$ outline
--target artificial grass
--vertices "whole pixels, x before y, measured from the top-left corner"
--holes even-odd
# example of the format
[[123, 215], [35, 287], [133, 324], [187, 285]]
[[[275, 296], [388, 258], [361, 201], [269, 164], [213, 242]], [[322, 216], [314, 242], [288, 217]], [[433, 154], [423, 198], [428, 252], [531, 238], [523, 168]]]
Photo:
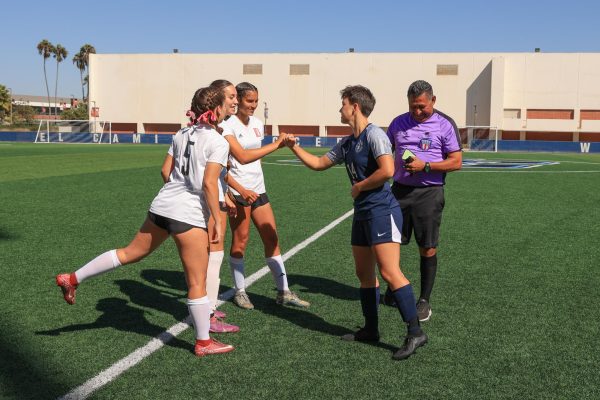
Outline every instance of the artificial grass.
[[[217, 336], [237, 349], [231, 354], [199, 359], [192, 356], [193, 332], [189, 329], [131, 369], [93, 394], [91, 398], [357, 398], [398, 396], [468, 399], [491, 398], [597, 398], [600, 394], [595, 381], [595, 368], [600, 358], [597, 345], [599, 284], [600, 157], [596, 155], [466, 153], [464, 158], [556, 160], [561, 163], [522, 171], [466, 170], [448, 175], [439, 254], [439, 272], [432, 298], [433, 316], [424, 326], [431, 342], [405, 362], [391, 361], [391, 353], [400, 343], [404, 332], [397, 309], [381, 306], [382, 343], [375, 345], [342, 342], [338, 337], [363, 323], [349, 242], [350, 218], [286, 262], [291, 288], [312, 303], [308, 311], [275, 306], [275, 290], [269, 274], [247, 290], [257, 309], [248, 313], [228, 303], [221, 308], [228, 313], [227, 320], [242, 327], [238, 334]], [[52, 279], [56, 273], [73, 270], [103, 251], [127, 244], [143, 220], [149, 203], [161, 186], [159, 171], [167, 146], [138, 145], [0, 145], [0, 261], [5, 277], [1, 282], [0, 317], [0, 398], [58, 398], [186, 317], [185, 285], [175, 246], [170, 240], [145, 260], [83, 283], [78, 291], [77, 305], [67, 307]], [[266, 158], [263, 168], [284, 252], [352, 208], [347, 177], [343, 167], [318, 174], [285, 161], [293, 158], [285, 149]], [[419, 280], [417, 247], [412, 243], [402, 248], [402, 267], [418, 293]], [[247, 276], [265, 265], [261, 242], [253, 229], [247, 255]], [[221, 270], [222, 291], [231, 285], [226, 259]]]

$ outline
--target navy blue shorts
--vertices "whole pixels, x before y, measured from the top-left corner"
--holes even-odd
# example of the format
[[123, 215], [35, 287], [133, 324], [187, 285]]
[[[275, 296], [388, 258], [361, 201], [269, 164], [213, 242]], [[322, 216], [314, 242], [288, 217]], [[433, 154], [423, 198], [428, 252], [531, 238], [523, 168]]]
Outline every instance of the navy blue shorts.
[[372, 246], [376, 244], [392, 242], [401, 243], [402, 213], [400, 207], [391, 208], [391, 214], [380, 216], [365, 220], [353, 220], [351, 239], [351, 245], [356, 246]]

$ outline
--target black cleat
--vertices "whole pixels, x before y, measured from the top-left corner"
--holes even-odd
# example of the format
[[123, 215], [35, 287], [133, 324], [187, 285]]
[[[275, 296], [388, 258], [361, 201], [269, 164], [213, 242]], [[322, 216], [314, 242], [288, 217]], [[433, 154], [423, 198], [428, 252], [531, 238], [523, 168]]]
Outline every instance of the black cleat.
[[379, 332], [374, 332], [367, 330], [364, 328], [360, 328], [358, 331], [341, 336], [341, 339], [345, 341], [373, 342], [378, 342], [380, 338]]
[[404, 343], [400, 349], [393, 354], [392, 358], [395, 360], [402, 360], [406, 359], [416, 352], [417, 348], [425, 345], [428, 340], [428, 336], [422, 331], [419, 335], [413, 336], [410, 335], [406, 336]]
[[432, 314], [431, 306], [430, 305], [426, 299], [421, 298], [416, 304], [417, 314], [420, 322], [425, 322], [429, 320]]

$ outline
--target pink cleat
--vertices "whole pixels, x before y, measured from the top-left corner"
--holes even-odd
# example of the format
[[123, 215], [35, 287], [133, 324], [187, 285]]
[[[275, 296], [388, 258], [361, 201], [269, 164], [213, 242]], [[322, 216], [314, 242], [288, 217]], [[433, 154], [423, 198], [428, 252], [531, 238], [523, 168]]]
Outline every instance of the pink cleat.
[[210, 343], [206, 346], [202, 346], [197, 340], [196, 342], [194, 351], [196, 356], [201, 357], [206, 356], [204, 355], [218, 354], [230, 352], [234, 350], [234, 346], [222, 343], [214, 339], [210, 339]]
[[226, 313], [222, 311], [218, 310], [215, 309], [213, 313], [215, 317], [219, 318], [220, 319], [224, 319], [226, 317]]
[[239, 327], [231, 324], [226, 323], [219, 318], [213, 315], [210, 320], [210, 325], [209, 332], [214, 333], [234, 333], [239, 331], [240, 329]]
[[64, 298], [67, 303], [71, 305], [75, 304], [75, 297], [77, 285], [71, 284], [70, 278], [70, 274], [60, 274], [56, 276], [56, 284], [61, 288]]

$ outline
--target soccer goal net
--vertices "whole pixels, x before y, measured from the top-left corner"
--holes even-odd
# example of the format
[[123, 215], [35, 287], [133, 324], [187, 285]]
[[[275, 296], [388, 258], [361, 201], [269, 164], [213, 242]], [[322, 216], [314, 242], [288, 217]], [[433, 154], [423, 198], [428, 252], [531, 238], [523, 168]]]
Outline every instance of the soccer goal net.
[[465, 150], [474, 151], [479, 151], [498, 152], [498, 128], [491, 126], [464, 126], [459, 128], [462, 146]]
[[110, 121], [82, 120], [40, 120], [37, 132], [35, 139], [35, 143], [111, 143], [112, 126]]

